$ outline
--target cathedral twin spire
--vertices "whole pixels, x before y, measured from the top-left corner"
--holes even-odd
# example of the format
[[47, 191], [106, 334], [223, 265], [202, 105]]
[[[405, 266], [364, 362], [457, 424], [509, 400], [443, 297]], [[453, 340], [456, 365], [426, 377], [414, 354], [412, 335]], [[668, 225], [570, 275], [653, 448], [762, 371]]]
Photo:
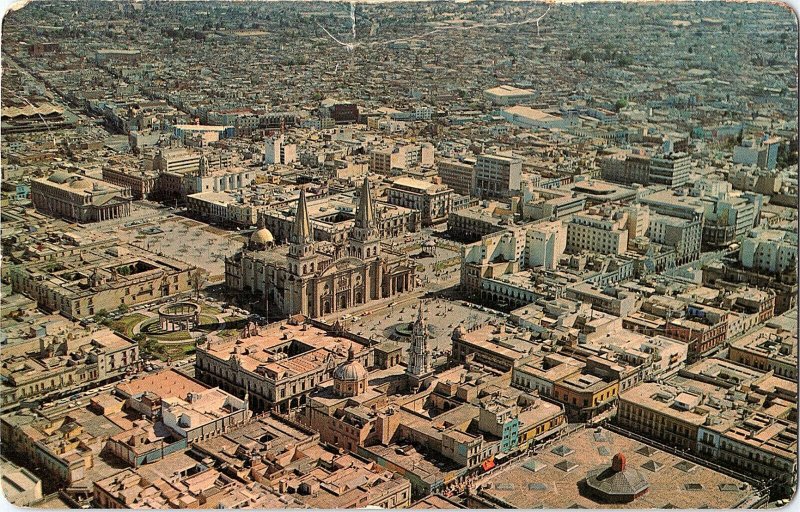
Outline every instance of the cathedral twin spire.
[[[350, 236], [351, 244], [370, 244], [356, 250], [356, 255], [360, 257], [373, 257], [378, 255], [380, 242], [376, 224], [376, 215], [374, 203], [371, 192], [369, 180], [365, 177], [362, 185], [358, 204], [355, 216], [355, 224]], [[314, 243], [312, 230], [309, 216], [305, 190], [301, 189], [294, 221], [290, 234], [290, 243], [296, 246], [308, 246]], [[366, 246], [366, 252], [362, 248]]]
[[[309, 243], [313, 241], [313, 238], [306, 199], [305, 190], [301, 188], [295, 219], [291, 233], [292, 243]], [[362, 186], [358, 205], [355, 218], [355, 226], [364, 229], [370, 229], [374, 227], [375, 219], [375, 210], [368, 178], [365, 177]]]
[[291, 242], [295, 244], [307, 244], [313, 242], [313, 238], [305, 193], [305, 189], [301, 189], [294, 223], [292, 227], [291, 236]]
[[359, 201], [356, 213], [355, 222], [355, 226], [364, 229], [368, 229], [373, 227], [375, 220], [375, 212], [369, 181], [367, 177], [365, 177], [362, 184]]

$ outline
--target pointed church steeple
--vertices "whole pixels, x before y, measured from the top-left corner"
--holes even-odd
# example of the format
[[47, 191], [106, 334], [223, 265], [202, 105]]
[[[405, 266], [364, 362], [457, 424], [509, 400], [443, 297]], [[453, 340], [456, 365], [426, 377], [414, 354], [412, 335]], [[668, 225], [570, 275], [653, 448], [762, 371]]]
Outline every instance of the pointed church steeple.
[[369, 180], [366, 176], [362, 184], [358, 205], [355, 216], [355, 221], [349, 237], [349, 249], [350, 255], [364, 260], [378, 257], [380, 253], [380, 232], [378, 228], [375, 208], [371, 193]]
[[291, 242], [295, 244], [311, 243], [313, 240], [305, 194], [305, 190], [301, 189], [295, 218], [291, 233]]
[[288, 259], [290, 273], [296, 276], [307, 276], [315, 274], [316, 260], [316, 245], [313, 238], [306, 200], [305, 191], [301, 188], [295, 219], [290, 232], [290, 243]]
[[355, 224], [358, 227], [367, 229], [372, 228], [375, 221], [375, 215], [373, 202], [369, 180], [365, 177], [361, 188], [359, 202], [356, 213]]

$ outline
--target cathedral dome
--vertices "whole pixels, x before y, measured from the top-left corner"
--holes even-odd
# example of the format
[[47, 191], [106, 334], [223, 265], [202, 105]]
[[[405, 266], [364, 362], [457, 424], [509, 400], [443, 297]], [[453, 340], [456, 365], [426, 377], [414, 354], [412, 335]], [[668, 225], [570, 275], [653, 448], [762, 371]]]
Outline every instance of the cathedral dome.
[[346, 382], [354, 382], [366, 379], [368, 373], [362, 364], [355, 360], [351, 360], [339, 365], [334, 372], [334, 379]]
[[337, 366], [333, 373], [335, 394], [340, 397], [354, 397], [366, 391], [368, 372], [361, 363], [355, 360], [353, 346], [351, 345], [348, 351], [348, 357], [347, 361]]
[[266, 227], [263, 227], [253, 232], [250, 238], [250, 243], [253, 244], [266, 245], [274, 243], [274, 238], [272, 234]]
[[70, 188], [75, 189], [87, 189], [92, 187], [91, 183], [88, 181], [81, 178], [80, 178], [73, 180], [69, 185]]

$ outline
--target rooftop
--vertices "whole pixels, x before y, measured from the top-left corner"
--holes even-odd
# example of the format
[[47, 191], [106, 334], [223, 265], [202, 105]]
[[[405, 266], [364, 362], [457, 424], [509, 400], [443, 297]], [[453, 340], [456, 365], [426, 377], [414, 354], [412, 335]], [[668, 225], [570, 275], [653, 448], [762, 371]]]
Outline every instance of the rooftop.
[[639, 442], [607, 430], [583, 428], [557, 442], [561, 450], [545, 449], [532, 457], [524, 458], [507, 470], [488, 477], [478, 492], [479, 498], [486, 498], [491, 505], [500, 507], [561, 509], [576, 508], [602, 508], [607, 505], [598, 502], [581, 492], [583, 482], [591, 469], [610, 465], [613, 453], [623, 453], [627, 460], [627, 467], [638, 469], [649, 483], [649, 491], [631, 503], [614, 505], [625, 508], [736, 508], [754, 494], [749, 485], [707, 468], [689, 463], [694, 468], [686, 472], [681, 465], [689, 462], [675, 456], [643, 445]]

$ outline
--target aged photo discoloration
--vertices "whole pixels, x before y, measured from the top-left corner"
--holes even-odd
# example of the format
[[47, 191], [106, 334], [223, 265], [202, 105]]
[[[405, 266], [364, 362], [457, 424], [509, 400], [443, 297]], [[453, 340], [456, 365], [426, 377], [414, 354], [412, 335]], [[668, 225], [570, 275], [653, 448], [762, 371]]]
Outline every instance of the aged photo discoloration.
[[797, 351], [798, 154], [797, 17], [788, 5], [767, 2], [265, 1], [38, 0], [14, 4], [3, 16], [0, 232], [0, 474], [4, 499], [18, 507], [76, 509], [281, 509], [414, 508], [442, 509], [775, 508], [790, 503], [797, 487], [798, 356]]

